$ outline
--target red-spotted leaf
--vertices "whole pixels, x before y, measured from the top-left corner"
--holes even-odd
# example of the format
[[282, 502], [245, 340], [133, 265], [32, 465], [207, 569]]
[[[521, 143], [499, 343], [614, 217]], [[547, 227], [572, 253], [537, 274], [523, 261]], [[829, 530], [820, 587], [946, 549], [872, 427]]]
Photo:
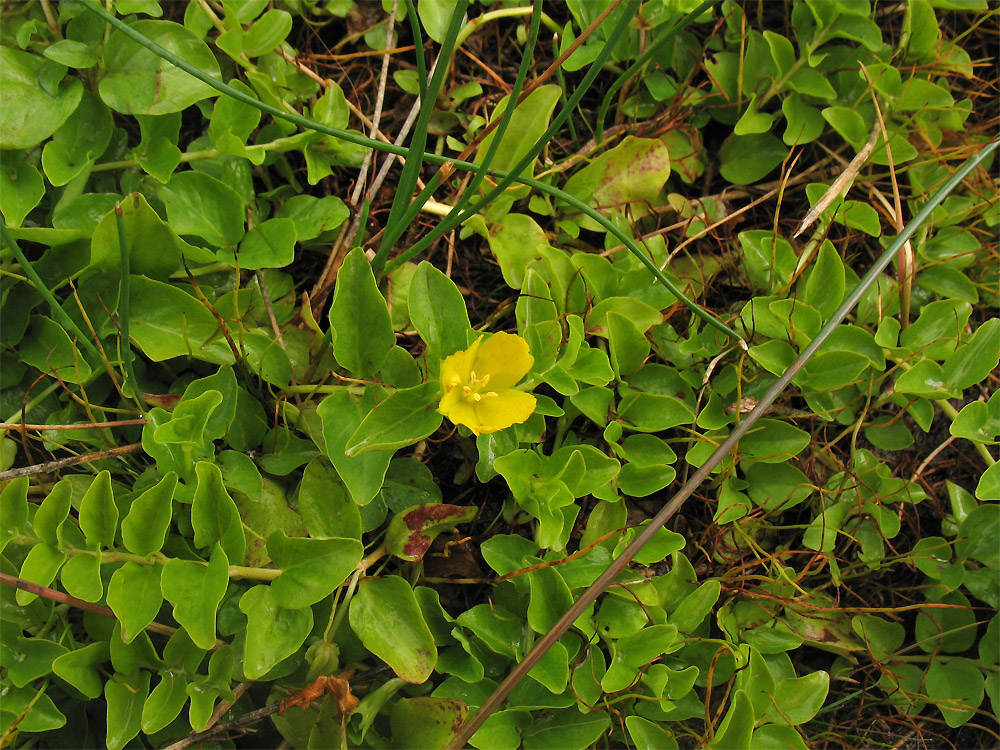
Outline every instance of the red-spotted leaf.
[[477, 513], [477, 507], [434, 503], [429, 503], [415, 506], [395, 515], [390, 522], [385, 544], [388, 552], [408, 561], [417, 561], [421, 559], [439, 533], [453, 528], [459, 523], [471, 521]]

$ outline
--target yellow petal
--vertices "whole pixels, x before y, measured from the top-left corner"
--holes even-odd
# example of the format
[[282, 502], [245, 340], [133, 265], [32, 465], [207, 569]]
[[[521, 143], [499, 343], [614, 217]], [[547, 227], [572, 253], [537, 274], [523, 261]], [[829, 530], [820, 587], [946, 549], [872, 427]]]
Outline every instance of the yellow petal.
[[448, 417], [452, 422], [457, 421], [451, 417], [451, 414], [458, 404], [462, 403], [463, 392], [461, 387], [456, 387], [445, 391], [438, 408], [438, 412]]
[[446, 415], [448, 419], [457, 425], [463, 425], [469, 428], [474, 434], [478, 435], [482, 433], [481, 424], [477, 412], [477, 406], [469, 402], [459, 399]]
[[518, 335], [501, 332], [495, 334], [482, 344], [471, 368], [480, 379], [487, 374], [491, 377], [488, 384], [489, 390], [498, 391], [514, 387], [530, 370], [534, 361], [526, 341]]
[[511, 389], [506, 389], [499, 392], [496, 398], [485, 398], [475, 404], [474, 409], [479, 425], [478, 431], [472, 430], [478, 434], [485, 434], [495, 432], [526, 421], [535, 410], [537, 401], [533, 395]]
[[483, 338], [481, 335], [468, 349], [456, 352], [447, 357], [442, 363], [441, 372], [441, 381], [446, 390], [459, 383], [464, 384], [469, 384], [471, 380], [471, 374], [475, 360]]

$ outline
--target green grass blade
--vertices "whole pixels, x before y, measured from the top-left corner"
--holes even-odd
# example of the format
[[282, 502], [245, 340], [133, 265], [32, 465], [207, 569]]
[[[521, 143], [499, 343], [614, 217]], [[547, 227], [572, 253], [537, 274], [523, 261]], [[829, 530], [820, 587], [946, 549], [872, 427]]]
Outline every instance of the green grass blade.
[[[457, 215], [472, 198], [488, 171], [496, 152], [502, 142], [503, 135], [514, 113], [515, 106], [509, 106], [504, 112], [489, 148], [468, 186], [450, 213]], [[518, 74], [508, 102], [514, 102], [518, 100], [532, 60], [532, 56], [541, 18], [541, 0], [535, 0], [530, 30]], [[413, 201], [402, 221], [403, 225], [407, 226], [413, 222], [422, 207], [443, 180], [441, 171], [433, 175], [424, 189]], [[384, 267], [391, 246], [383, 243], [372, 263], [373, 270], [377, 273]]]
[[[463, 0], [455, 6], [433, 75], [420, 100], [420, 113], [415, 124], [405, 162], [386, 225], [378, 254], [384, 257], [409, 226], [406, 215], [423, 161], [429, 123], [442, 85], [449, 66], [449, 61], [468, 6], [468, 0]], [[417, 204], [418, 210], [422, 203]]]

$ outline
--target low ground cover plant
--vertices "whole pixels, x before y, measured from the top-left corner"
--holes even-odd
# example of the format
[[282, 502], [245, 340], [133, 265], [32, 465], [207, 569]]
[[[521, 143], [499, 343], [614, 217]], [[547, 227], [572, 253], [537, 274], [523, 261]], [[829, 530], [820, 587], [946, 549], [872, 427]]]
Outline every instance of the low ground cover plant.
[[849, 0], [754, 3], [636, 0], [501, 3], [214, 0], [39, 0], [0, 7], [0, 317], [0, 747], [659, 748], [987, 747], [1000, 743], [1000, 476], [995, 447], [1000, 430], [996, 139], [996, 9], [979, 0], [913, 0], [896, 6]]

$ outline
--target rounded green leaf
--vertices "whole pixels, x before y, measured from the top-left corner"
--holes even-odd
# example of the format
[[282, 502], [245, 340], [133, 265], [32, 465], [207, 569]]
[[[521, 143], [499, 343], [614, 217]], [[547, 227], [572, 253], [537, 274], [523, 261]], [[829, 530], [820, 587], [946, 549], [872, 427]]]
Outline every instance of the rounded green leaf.
[[36, 167], [19, 158], [19, 152], [5, 151], [0, 156], [0, 210], [9, 229], [21, 226], [25, 218], [41, 201], [45, 194], [44, 180]]
[[[213, 88], [186, 73], [117, 29], [110, 35], [104, 50], [105, 75], [98, 86], [101, 97], [111, 108], [124, 114], [159, 115], [181, 111], [201, 100], [216, 94]], [[144, 20], [132, 23], [131, 28], [214, 78], [221, 79], [218, 62], [207, 45], [192, 32], [183, 26], [169, 21]]]
[[294, 247], [296, 239], [295, 223], [288, 219], [275, 218], [266, 220], [257, 225], [244, 236], [235, 254], [229, 251], [220, 252], [219, 257], [233, 265], [248, 270], [256, 270], [266, 268], [282, 268], [289, 265], [294, 259]]
[[126, 548], [135, 554], [146, 556], [159, 551], [162, 547], [171, 521], [173, 508], [172, 501], [178, 478], [176, 472], [168, 472], [157, 484], [146, 490], [133, 501], [128, 514], [122, 522], [122, 539]]
[[443, 418], [437, 408], [441, 392], [441, 385], [434, 380], [413, 387], [397, 391], [379, 403], [366, 415], [345, 444], [345, 454], [349, 459], [371, 451], [393, 451], [416, 443], [434, 433], [440, 426]]
[[729, 750], [733, 748], [745, 748], [749, 747], [755, 720], [754, 710], [750, 700], [745, 691], [741, 690], [735, 690], [730, 707], [718, 728], [715, 735], [707, 746], [713, 750]]
[[159, 189], [159, 194], [167, 208], [167, 215], [172, 228], [178, 235], [194, 235], [218, 247], [233, 247], [243, 238], [245, 231], [244, 203], [238, 194], [226, 184], [203, 172], [187, 171], [174, 174], [168, 183]]
[[748, 456], [766, 463], [780, 463], [798, 454], [809, 442], [811, 438], [810, 434], [786, 422], [770, 419], [761, 419], [739, 443], [739, 449]]
[[106, 747], [110, 750], [120, 750], [140, 732], [143, 706], [149, 693], [150, 671], [138, 670], [129, 675], [117, 673], [105, 682], [104, 691], [107, 713]]
[[465, 721], [468, 713], [468, 707], [463, 701], [452, 699], [426, 696], [414, 698], [402, 698], [393, 707], [390, 716], [390, 724], [394, 746], [406, 750], [434, 750], [445, 747]]
[[163, 602], [161, 584], [162, 564], [149, 566], [127, 561], [119, 569], [114, 572], [108, 585], [107, 602], [121, 624], [121, 639], [126, 643], [131, 643], [156, 617]]
[[52, 664], [53, 672], [78, 690], [86, 697], [92, 699], [99, 698], [103, 691], [103, 678], [97, 667], [109, 660], [109, 647], [107, 642], [95, 642], [64, 654], [55, 659]]
[[723, 144], [720, 150], [720, 172], [727, 181], [739, 185], [746, 185], [758, 181], [769, 173], [785, 159], [789, 151], [782, 141], [770, 133], [758, 133], [745, 135], [731, 135]]
[[295, 609], [285, 609], [278, 604], [270, 586], [258, 585], [245, 592], [240, 600], [239, 607], [248, 617], [243, 665], [243, 671], [248, 679], [257, 679], [263, 676], [282, 660], [296, 652], [303, 643], [313, 624], [312, 610], [307, 607]]
[[273, 562], [283, 572], [271, 585], [273, 599], [277, 605], [290, 609], [298, 609], [309, 606], [323, 599], [343, 583], [363, 557], [364, 549], [360, 540], [343, 538], [317, 539], [289, 537], [280, 529], [267, 537], [267, 550]]
[[160, 582], [163, 597], [173, 604], [173, 616], [187, 631], [193, 642], [202, 649], [210, 649], [215, 646], [216, 634], [216, 611], [228, 588], [229, 576], [229, 562], [221, 546], [216, 544], [209, 563], [173, 558], [164, 565]]
[[404, 579], [396, 575], [378, 579], [368, 578], [362, 579], [350, 606], [349, 615], [350, 625], [367, 649], [387, 663], [400, 678], [412, 683], [424, 683], [432, 673], [437, 660], [437, 649], [432, 635], [424, 619], [412, 589]]
[[790, 723], [794, 725], [806, 723], [812, 719], [822, 707], [828, 693], [830, 677], [826, 671], [818, 671], [802, 677], [782, 679], [776, 686], [773, 699], [776, 707], [767, 715], [776, 723]]
[[334, 353], [338, 363], [360, 378], [366, 378], [379, 370], [395, 340], [386, 300], [378, 289], [370, 264], [362, 248], [356, 248], [347, 255], [338, 273], [335, 291], [329, 317], [334, 344]]
[[200, 547], [210, 548], [217, 542], [221, 543], [227, 558], [235, 564], [241, 564], [246, 550], [246, 541], [239, 512], [232, 498], [224, 486], [221, 471], [216, 464], [205, 461], [199, 461], [195, 468], [197, 480], [191, 507], [191, 522], [194, 529], [194, 543]]
[[73, 77], [63, 78], [54, 96], [38, 84], [44, 68], [54, 64], [35, 55], [5, 45], [0, 48], [0, 149], [23, 149], [32, 147], [52, 135], [70, 116], [80, 103], [84, 88], [80, 80]]

